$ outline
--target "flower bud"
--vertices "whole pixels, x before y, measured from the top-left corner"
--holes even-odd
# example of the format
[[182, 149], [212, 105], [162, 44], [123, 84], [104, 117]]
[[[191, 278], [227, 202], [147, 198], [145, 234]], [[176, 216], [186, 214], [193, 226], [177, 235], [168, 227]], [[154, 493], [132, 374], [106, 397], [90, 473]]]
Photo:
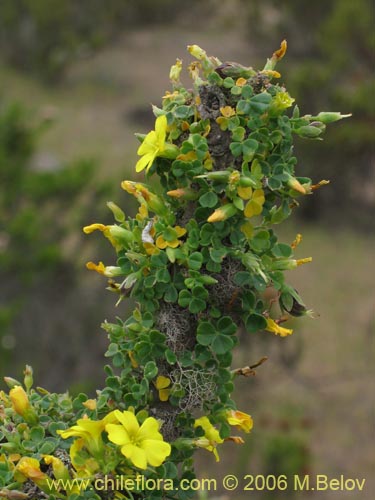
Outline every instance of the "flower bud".
[[111, 201], [107, 201], [107, 206], [112, 212], [116, 221], [121, 223], [125, 221], [125, 214], [121, 208]]
[[232, 172], [225, 170], [221, 170], [223, 171], [213, 171], [206, 174], [201, 175], [194, 177], [197, 178], [205, 178], [209, 180], [221, 182], [228, 182], [230, 176]]
[[109, 234], [114, 241], [119, 244], [123, 245], [127, 248], [134, 240], [134, 236], [132, 232], [119, 226], [115, 225], [110, 225], [112, 226], [108, 226], [109, 230]]
[[173, 190], [167, 192], [166, 194], [171, 197], [184, 200], [193, 200], [197, 199], [198, 195], [199, 194], [195, 191], [189, 188], [181, 188]]
[[310, 125], [304, 125], [306, 126], [302, 126], [295, 130], [295, 134], [296, 132], [300, 137], [307, 138], [315, 138], [319, 136], [322, 132], [322, 129], [318, 127]]
[[30, 403], [27, 394], [20, 384], [11, 389], [9, 393], [14, 411], [18, 414], [22, 416], [30, 407]]
[[344, 118], [351, 117], [352, 115], [351, 113], [347, 114], [342, 114], [339, 112], [320, 112], [315, 118], [321, 122], [325, 124], [331, 123], [340, 120]]
[[237, 211], [236, 207], [232, 204], [226, 204], [217, 209], [208, 217], [207, 222], [216, 222], [223, 221], [233, 216]]
[[180, 75], [182, 68], [182, 62], [181, 60], [177, 58], [176, 60], [176, 64], [171, 67], [169, 77], [172, 83], [176, 85], [178, 85], [180, 82]]
[[14, 388], [16, 386], [21, 386], [21, 383], [15, 379], [11, 377], [4, 377], [4, 380], [7, 385], [10, 389]]
[[288, 186], [296, 191], [300, 192], [302, 194], [306, 194], [306, 190], [296, 178], [289, 175], [286, 183]]
[[38, 422], [38, 418], [36, 414], [30, 404], [27, 394], [22, 387], [19, 385], [11, 389], [9, 393], [13, 408], [16, 413], [23, 417], [26, 422], [32, 425], [36, 424]]
[[26, 389], [28, 392], [31, 388], [33, 384], [33, 370], [31, 366], [27, 365], [26, 366], [24, 372], [24, 384], [26, 388]]

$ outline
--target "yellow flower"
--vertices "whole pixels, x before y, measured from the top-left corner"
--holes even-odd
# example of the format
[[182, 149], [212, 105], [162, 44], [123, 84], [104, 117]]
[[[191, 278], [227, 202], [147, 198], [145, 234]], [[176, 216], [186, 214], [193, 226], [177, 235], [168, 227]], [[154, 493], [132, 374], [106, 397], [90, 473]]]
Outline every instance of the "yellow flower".
[[30, 407], [30, 403], [27, 395], [24, 389], [19, 385], [11, 389], [9, 393], [13, 408], [16, 413], [22, 416]]
[[217, 444], [223, 443], [224, 441], [220, 436], [219, 432], [211, 423], [208, 418], [205, 416], [195, 420], [194, 426], [195, 428], [201, 426], [205, 433], [203, 437], [199, 438], [194, 441], [194, 444], [199, 447], [204, 448], [213, 453], [215, 457], [216, 461], [220, 461], [218, 453], [216, 449]]
[[167, 119], [165, 115], [161, 115], [156, 119], [155, 124], [155, 131], [149, 132], [141, 145], [138, 149], [137, 154], [143, 157], [136, 163], [136, 172], [141, 172], [144, 168], [149, 169], [157, 156], [164, 151], [165, 145], [166, 134], [167, 124]]
[[279, 91], [275, 96], [272, 101], [269, 111], [270, 114], [280, 114], [283, 110], [288, 108], [292, 105], [295, 100], [295, 99], [290, 96], [288, 92], [284, 91]]
[[249, 200], [251, 198], [253, 191], [254, 190], [250, 187], [248, 187], [238, 186], [237, 191], [237, 195], [238, 193], [239, 197], [245, 200]]
[[163, 156], [172, 159], [176, 157], [179, 151], [178, 147], [172, 144], [166, 144], [167, 120], [166, 115], [162, 115], [157, 117], [155, 123], [155, 129], [147, 134], [142, 143], [138, 149], [137, 154], [143, 157], [138, 160], [136, 167], [136, 172], [141, 172], [145, 167], [147, 172], [152, 165], [156, 157]]
[[163, 249], [168, 248], [166, 247], [177, 248], [182, 242], [177, 238], [179, 238], [186, 234], [187, 230], [179, 226], [175, 226], [174, 228], [167, 228], [171, 234], [175, 233], [175, 238], [170, 240], [170, 241], [165, 239], [162, 235], [158, 236], [155, 243], [158, 248]]
[[107, 230], [109, 226], [101, 224], [102, 223], [95, 223], [88, 226], [86, 226], [83, 228], [83, 232], [86, 234], [90, 234], [96, 230], [103, 232]]
[[145, 205], [146, 208], [154, 212], [158, 215], [164, 215], [168, 214], [168, 209], [166, 205], [164, 200], [152, 192], [144, 184], [126, 180], [121, 183], [122, 190], [123, 189], [134, 196], [135, 196], [138, 201], [141, 205]]
[[64, 439], [71, 437], [75, 437], [82, 438], [85, 446], [90, 453], [94, 456], [100, 455], [103, 450], [102, 432], [104, 431], [106, 424], [116, 421], [113, 411], [101, 420], [95, 421], [88, 418], [78, 419], [77, 424], [65, 430], [58, 430], [57, 433]]
[[52, 465], [53, 472], [56, 479], [70, 479], [69, 471], [68, 470], [60, 459], [54, 456], [50, 455], [42, 455], [45, 463], [48, 465]]
[[107, 424], [105, 429], [111, 442], [121, 446], [121, 453], [133, 463], [137, 467], [141, 469], [146, 469], [148, 464], [155, 467], [160, 466], [171, 453], [171, 448], [170, 444], [165, 442], [159, 431], [159, 423], [154, 417], [148, 417], [140, 426], [133, 412], [115, 410], [114, 413], [120, 424]]
[[105, 237], [109, 240], [116, 250], [122, 249], [123, 247], [128, 248], [130, 244], [134, 241], [134, 236], [132, 232], [120, 226], [116, 225], [104, 225], [100, 223], [94, 223], [90, 225], [83, 228], [83, 232], [86, 234], [90, 234], [96, 230], [101, 231]]
[[105, 266], [101, 260], [98, 264], [94, 264], [96, 263], [90, 261], [86, 263], [86, 268], [90, 270], [93, 270], [107, 277], [114, 277], [122, 275], [123, 273], [120, 267], [114, 266]]
[[159, 399], [162, 401], [167, 401], [169, 397], [170, 393], [170, 389], [167, 388], [171, 385], [171, 381], [168, 377], [162, 376], [158, 376], [156, 380], [156, 381], [155, 385], [158, 390], [159, 394]]
[[276, 51], [274, 52], [272, 57], [276, 59], [277, 61], [281, 60], [284, 56], [286, 52], [287, 48], [287, 41], [284, 39], [281, 43], [280, 48]]
[[282, 337], [288, 336], [289, 335], [293, 333], [293, 330], [282, 327], [278, 324], [272, 319], [268, 317], [267, 322], [266, 330], [271, 332]]
[[23, 388], [19, 384], [10, 390], [9, 395], [14, 411], [21, 416], [22, 416], [25, 421], [30, 424], [36, 424], [38, 421], [38, 417], [31, 405], [27, 394]]
[[245, 431], [247, 433], [249, 433], [253, 426], [253, 421], [251, 416], [243, 412], [236, 410], [230, 410], [227, 415], [227, 420], [230, 425], [234, 426], [238, 429]]
[[224, 106], [226, 107], [221, 107], [220, 110], [221, 113], [224, 117], [229, 118], [235, 115], [236, 113], [236, 111], [230, 106]]
[[91, 410], [95, 410], [97, 406], [97, 401], [94, 399], [87, 399], [86, 401], [81, 404], [87, 408], [87, 409]]
[[15, 474], [15, 478], [17, 481], [24, 482], [26, 478], [32, 480], [38, 486], [42, 489], [46, 489], [48, 476], [40, 470], [40, 464], [38, 460], [34, 458], [28, 457], [22, 457], [18, 463], [16, 467]]
[[172, 83], [177, 84], [181, 83], [180, 82], [180, 75], [182, 68], [182, 62], [181, 60], [177, 58], [176, 61], [175, 65], [174, 65], [171, 67], [169, 77]]
[[242, 87], [242, 86], [246, 85], [247, 81], [245, 78], [241, 77], [236, 80], [236, 86]]
[[248, 202], [245, 207], [244, 212], [245, 217], [250, 218], [261, 213], [263, 209], [263, 205], [265, 201], [264, 191], [261, 189], [256, 189], [253, 193], [250, 200]]

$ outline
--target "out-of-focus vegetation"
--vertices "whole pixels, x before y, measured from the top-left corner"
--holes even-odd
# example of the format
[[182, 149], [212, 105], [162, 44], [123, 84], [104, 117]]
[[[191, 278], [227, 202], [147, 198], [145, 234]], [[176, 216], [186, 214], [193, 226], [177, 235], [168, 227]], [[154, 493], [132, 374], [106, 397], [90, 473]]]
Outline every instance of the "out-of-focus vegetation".
[[354, 224], [358, 227], [365, 228], [372, 224], [375, 207], [375, 169], [372, 144], [375, 114], [375, 103], [373, 96], [375, 85], [374, 65], [375, 43], [374, 25], [375, 9], [372, 0], [339, 0], [325, 1], [293, 0], [282, 2], [275, 0], [249, 1], [243, 0], [242, 5], [242, 15], [246, 16], [252, 28], [248, 30], [248, 37], [258, 52], [276, 46], [279, 40], [285, 36], [288, 40], [291, 64], [288, 68], [288, 88], [301, 104], [302, 112], [331, 108], [353, 113], [353, 117], [348, 123], [328, 132], [326, 141], [318, 148], [308, 142], [301, 142], [297, 147], [299, 155], [304, 158], [302, 168], [305, 175], [332, 180], [332, 189], [326, 189], [300, 210], [302, 214], [312, 220], [330, 219], [337, 224]]
[[165, 13], [167, 12], [169, 21], [191, 8], [194, 1], [187, 2], [171, 0], [104, 0], [36, 0], [3, 0], [0, 4], [0, 50], [8, 62], [20, 70], [30, 72], [50, 82], [59, 82], [69, 64], [76, 59], [87, 56], [115, 39], [119, 33], [144, 25], [165, 22]]
[[[1, 300], [0, 311], [0, 360], [2, 369], [22, 365], [30, 350], [40, 353], [39, 360], [42, 366], [47, 348], [52, 357], [55, 369], [64, 368], [69, 360], [75, 357], [66, 346], [65, 332], [70, 330], [69, 338], [76, 320], [80, 327], [74, 326], [84, 337], [93, 325], [89, 319], [88, 310], [84, 303], [77, 307], [77, 300], [85, 290], [80, 284], [81, 271], [77, 268], [76, 253], [82, 251], [79, 230], [84, 221], [98, 212], [96, 201], [109, 193], [109, 185], [94, 183], [97, 166], [93, 160], [80, 159], [71, 164], [54, 165], [53, 170], [39, 170], [33, 166], [32, 161], [40, 136], [49, 124], [49, 120], [39, 119], [18, 103], [4, 101], [0, 103], [0, 270], [2, 276], [0, 291]], [[63, 303], [70, 307], [68, 314], [63, 313], [57, 306]], [[59, 377], [52, 377], [57, 384]]]

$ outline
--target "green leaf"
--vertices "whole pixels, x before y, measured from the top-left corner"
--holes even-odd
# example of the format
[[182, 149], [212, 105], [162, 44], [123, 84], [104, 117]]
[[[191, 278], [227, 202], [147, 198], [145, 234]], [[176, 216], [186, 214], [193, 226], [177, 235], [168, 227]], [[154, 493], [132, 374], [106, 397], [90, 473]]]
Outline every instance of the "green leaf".
[[233, 346], [233, 342], [232, 338], [224, 335], [218, 334], [213, 340], [211, 346], [215, 354], [221, 355], [231, 351], [231, 350]]
[[250, 273], [246, 271], [240, 271], [235, 274], [234, 279], [235, 284], [236, 284], [241, 287], [246, 286], [246, 285], [251, 286], [252, 284], [252, 277]]
[[57, 448], [59, 441], [58, 439], [52, 438], [45, 438], [42, 445], [39, 449], [39, 453], [42, 454], [48, 454], [46, 455], [52, 454], [55, 449]]
[[239, 210], [243, 211], [244, 209], [244, 201], [240, 198], [236, 196], [232, 198], [232, 201], [233, 205]]
[[189, 306], [189, 310], [192, 314], [196, 314], [206, 309], [206, 302], [203, 300], [195, 298], [193, 298], [190, 303]]
[[178, 118], [185, 120], [191, 116], [195, 115], [194, 114], [194, 111], [192, 107], [190, 106], [183, 105], [176, 107], [174, 111], [174, 115]]
[[199, 199], [200, 206], [212, 208], [218, 203], [218, 197], [214, 192], [210, 191], [203, 194]]
[[163, 232], [162, 234], [165, 241], [170, 242], [176, 240], [178, 237], [177, 233], [175, 229], [170, 227], [167, 227]]
[[250, 102], [252, 110], [260, 114], [265, 112], [268, 108], [272, 100], [272, 96], [268, 93], [266, 92], [262, 92], [262, 93], [254, 95], [255, 96], [251, 97]]
[[208, 292], [204, 287], [204, 286], [199, 285], [195, 287], [194, 287], [192, 291], [192, 293], [193, 297], [198, 298], [204, 300], [208, 298]]
[[168, 260], [167, 256], [165, 252], [162, 251], [158, 254], [152, 255], [150, 261], [152, 267], [164, 267], [167, 265], [168, 261]]
[[176, 363], [177, 359], [176, 355], [169, 349], [168, 348], [165, 352], [165, 358], [168, 363], [172, 365]]
[[45, 435], [45, 433], [43, 427], [37, 426], [38, 427], [33, 427], [30, 432], [30, 439], [35, 442], [39, 442], [43, 440]]
[[241, 87], [237, 86], [233, 86], [231, 89], [231, 94], [234, 95], [241, 95], [242, 89]]
[[179, 293], [178, 304], [182, 307], [187, 307], [189, 304], [191, 300], [191, 293], [187, 290], [181, 290]]
[[253, 158], [258, 148], [259, 142], [253, 139], [246, 139], [242, 144], [242, 148], [244, 160], [247, 161], [251, 161]]
[[171, 281], [171, 277], [169, 271], [165, 268], [163, 269], [158, 269], [158, 271], [156, 273], [156, 280], [159, 282], [164, 283], [168, 283]]
[[197, 342], [201, 345], [205, 346], [209, 346], [212, 342], [216, 335], [216, 331], [215, 330], [210, 323], [206, 322], [205, 323], [205, 324], [210, 325], [212, 328], [197, 334]]
[[237, 103], [236, 110], [239, 115], [242, 115], [249, 114], [251, 110], [251, 105], [249, 101], [242, 99]]
[[239, 142], [243, 141], [245, 135], [245, 131], [246, 132], [244, 127], [239, 126], [232, 130], [232, 140], [235, 141]]
[[178, 297], [178, 293], [176, 289], [173, 285], [170, 285], [166, 290], [164, 296], [164, 300], [167, 302], [172, 303], [177, 301]]
[[222, 263], [223, 260], [227, 254], [227, 249], [223, 248], [210, 248], [209, 252], [210, 254], [211, 259], [216, 263]]
[[233, 335], [237, 330], [237, 326], [229, 316], [225, 316], [221, 318], [220, 318], [218, 322], [217, 323], [217, 331], [224, 335]]
[[199, 252], [194, 252], [189, 256], [188, 261], [188, 265], [190, 269], [194, 270], [198, 270], [201, 268], [203, 261], [203, 257], [201, 253]]
[[147, 362], [144, 368], [144, 377], [149, 380], [150, 380], [156, 377], [158, 373], [158, 367], [157, 367], [155, 362], [154, 361], [151, 361]]
[[242, 143], [240, 142], [232, 142], [230, 145], [230, 149], [234, 157], [239, 157], [242, 153]]
[[234, 79], [230, 77], [226, 77], [223, 81], [223, 86], [226, 88], [232, 88], [235, 84], [235, 83]]
[[242, 87], [242, 91], [241, 94], [244, 99], [246, 99], [250, 98], [253, 94], [253, 90], [251, 86], [249, 85], [245, 85]]
[[200, 335], [204, 336], [206, 335], [211, 336], [216, 334], [216, 332], [215, 328], [212, 324], [211, 322], [205, 321], [200, 321], [197, 328], [197, 334]]
[[277, 243], [272, 249], [272, 253], [275, 257], [280, 258], [288, 258], [292, 256], [292, 249], [289, 245], [281, 243]]
[[150, 342], [154, 344], [160, 343], [164, 343], [165, 339], [165, 335], [162, 333], [156, 330], [151, 330], [150, 333]]
[[206, 246], [210, 244], [213, 236], [215, 235], [215, 230], [212, 224], [207, 223], [202, 226], [200, 233], [201, 244], [202, 246]]
[[264, 330], [267, 326], [267, 322], [264, 316], [261, 315], [256, 313], [251, 313], [247, 318], [245, 322], [245, 326], [246, 330], [250, 333], [254, 333], [260, 330]]

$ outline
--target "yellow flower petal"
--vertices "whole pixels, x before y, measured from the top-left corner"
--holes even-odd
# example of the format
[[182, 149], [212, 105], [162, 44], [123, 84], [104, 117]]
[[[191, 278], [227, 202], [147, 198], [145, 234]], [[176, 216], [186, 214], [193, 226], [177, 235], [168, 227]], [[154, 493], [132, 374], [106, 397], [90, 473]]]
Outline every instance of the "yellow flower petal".
[[171, 383], [171, 381], [168, 377], [162, 376], [158, 376], [156, 380], [156, 381], [155, 385], [158, 390], [161, 389], [163, 389], [169, 387]]
[[99, 223], [95, 223], [88, 226], [83, 227], [83, 231], [85, 234], [89, 234], [96, 230], [104, 231], [106, 230], [108, 226]]
[[267, 323], [266, 330], [281, 336], [282, 337], [288, 336], [289, 335], [293, 333], [293, 330], [282, 327], [273, 320], [271, 318], [267, 318]]
[[228, 414], [227, 419], [228, 423], [233, 426], [234, 426], [239, 429], [244, 430], [247, 434], [252, 429], [253, 425], [253, 421], [251, 416], [243, 412], [236, 410], [231, 410]]
[[245, 78], [241, 77], [236, 80], [236, 86], [242, 87], [243, 86], [247, 83], [247, 80]]
[[221, 114], [225, 117], [230, 118], [230, 117], [235, 115], [236, 113], [235, 109], [230, 106], [224, 106], [226, 107], [221, 107], [220, 110]]
[[108, 434], [108, 439], [112, 442], [118, 445], [121, 445], [130, 443], [131, 441], [129, 434], [123, 425], [117, 424], [106, 424], [105, 429]]
[[240, 197], [241, 198], [247, 200], [251, 198], [253, 191], [251, 187], [243, 187], [239, 186], [237, 189], [237, 192]]
[[161, 465], [164, 461], [171, 453], [171, 448], [170, 444], [160, 440], [146, 439], [142, 441], [141, 446], [145, 452], [147, 461], [151, 466], [157, 467]]

